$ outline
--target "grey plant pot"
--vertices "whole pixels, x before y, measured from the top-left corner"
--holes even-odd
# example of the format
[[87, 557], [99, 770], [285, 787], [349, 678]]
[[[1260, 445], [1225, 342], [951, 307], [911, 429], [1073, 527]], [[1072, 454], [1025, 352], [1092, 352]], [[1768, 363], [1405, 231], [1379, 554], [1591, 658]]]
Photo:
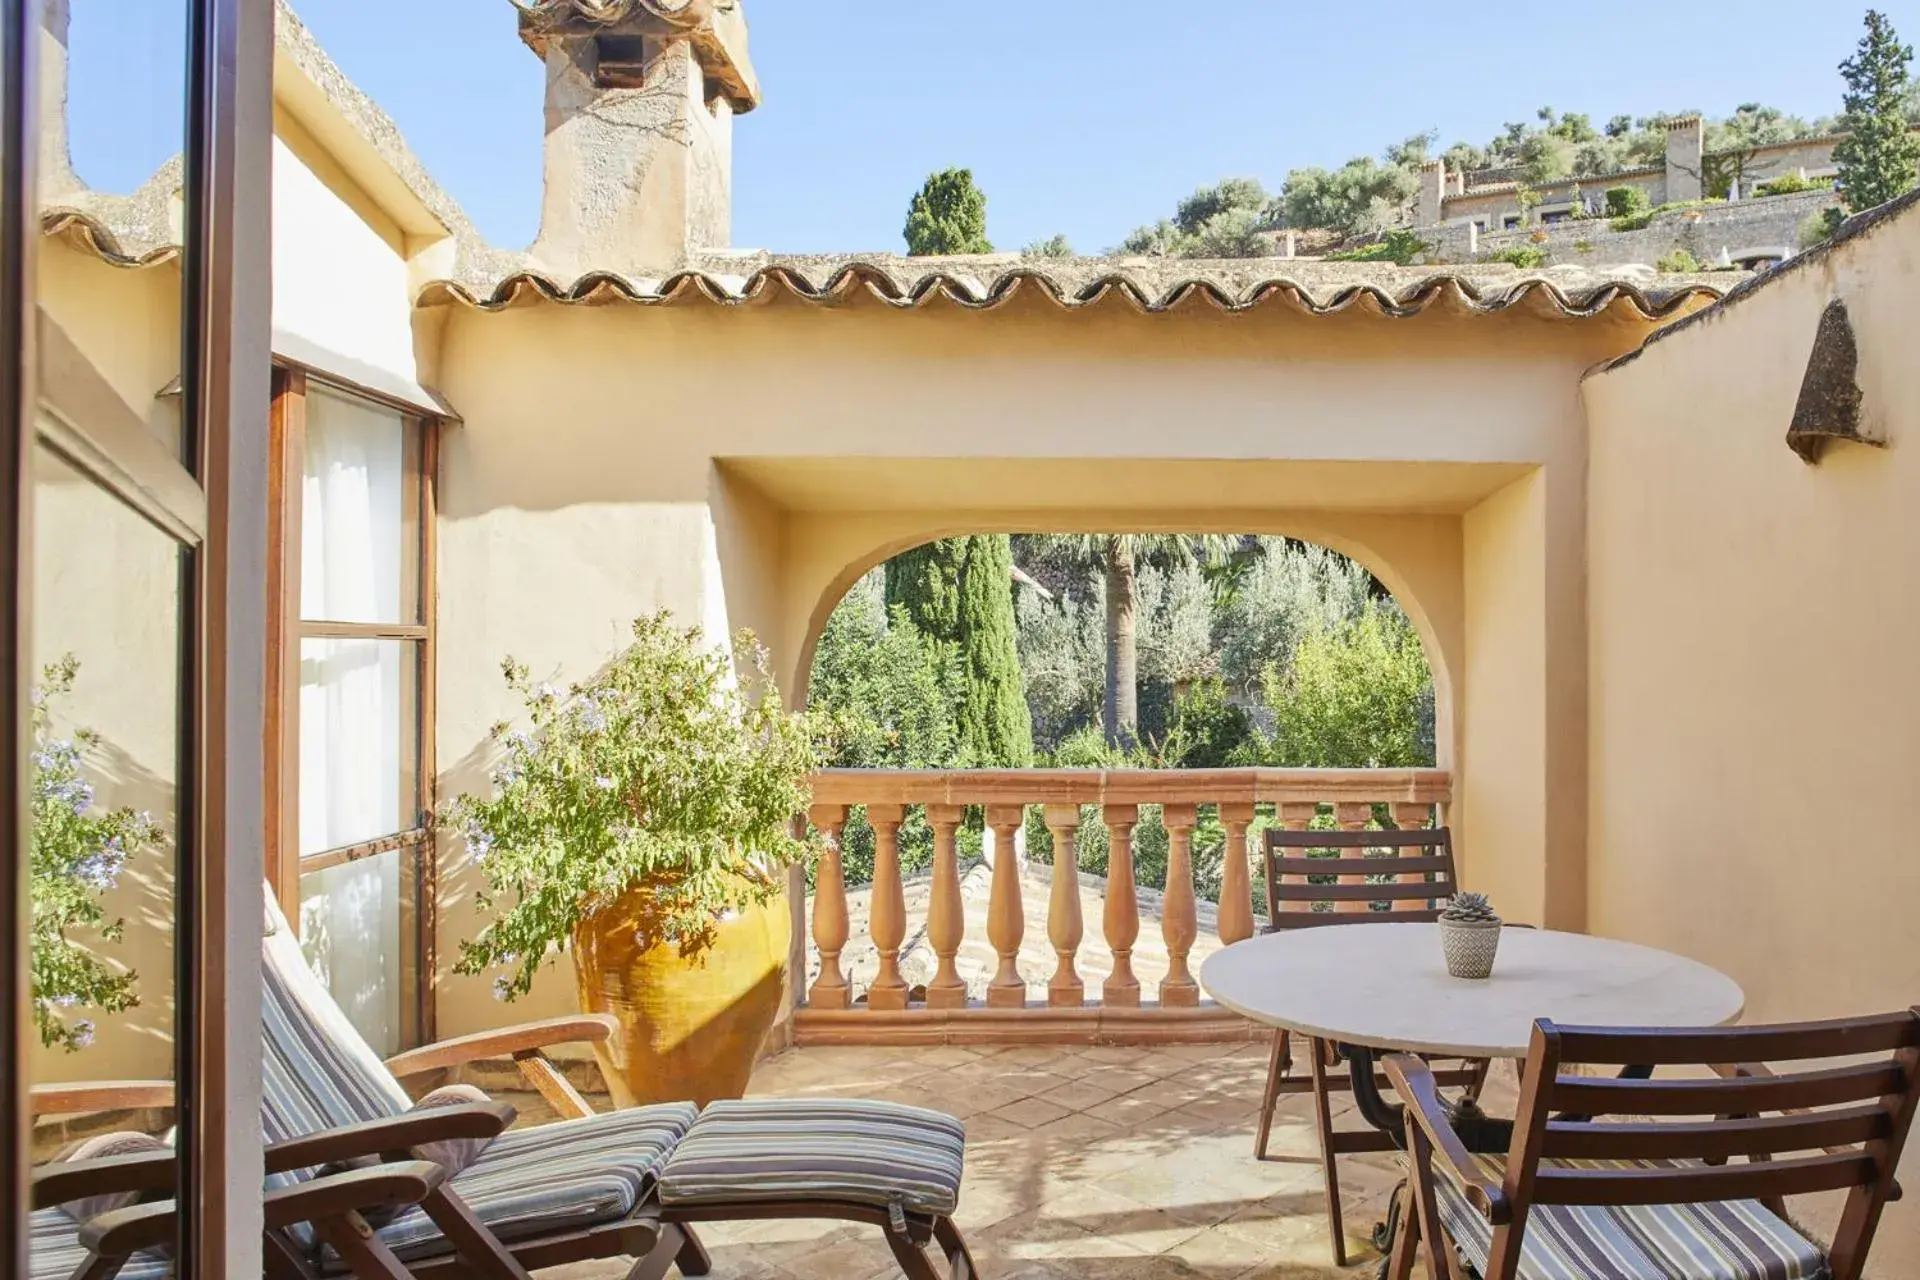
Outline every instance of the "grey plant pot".
[[1460, 922], [1442, 919], [1438, 924], [1447, 970], [1455, 978], [1481, 980], [1490, 978], [1502, 930], [1502, 921]]

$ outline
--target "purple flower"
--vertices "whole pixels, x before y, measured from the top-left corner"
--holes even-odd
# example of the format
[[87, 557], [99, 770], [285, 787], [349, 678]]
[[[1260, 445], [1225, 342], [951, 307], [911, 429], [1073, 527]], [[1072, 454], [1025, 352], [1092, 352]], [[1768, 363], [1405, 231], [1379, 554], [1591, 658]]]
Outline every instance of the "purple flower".
[[469, 823], [465, 833], [466, 849], [469, 856], [477, 863], [484, 862], [491, 851], [493, 843], [492, 836], [476, 823]]
[[511, 982], [505, 975], [495, 977], [493, 984], [492, 992], [494, 999], [505, 1002], [511, 993]]
[[76, 779], [66, 789], [65, 799], [76, 816], [83, 816], [92, 805], [94, 794], [93, 788], [86, 782]]
[[77, 1021], [73, 1024], [70, 1040], [74, 1047], [82, 1049], [89, 1047], [94, 1042], [96, 1029], [93, 1021], [83, 1019]]
[[78, 879], [97, 891], [108, 889], [115, 883], [123, 861], [105, 848], [82, 859], [75, 865], [74, 873]]
[[615, 789], [615, 781], [609, 777], [603, 776], [597, 776], [594, 780], [594, 786], [600, 790], [605, 791], [611, 791]]

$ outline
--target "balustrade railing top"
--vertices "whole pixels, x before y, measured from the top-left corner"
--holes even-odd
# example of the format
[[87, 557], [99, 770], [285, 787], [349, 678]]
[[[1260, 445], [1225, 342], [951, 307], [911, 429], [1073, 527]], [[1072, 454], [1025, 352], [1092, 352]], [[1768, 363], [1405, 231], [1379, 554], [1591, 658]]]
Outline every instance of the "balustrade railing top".
[[1369, 803], [1446, 803], [1451, 797], [1452, 773], [1439, 769], [1325, 769], [1227, 768], [1223, 769], [1054, 769], [893, 770], [827, 769], [814, 774], [814, 805], [897, 804], [1066, 804], [1187, 803], [1197, 804], [1365, 801]]
[[[1451, 796], [1452, 774], [1440, 769], [1238, 769], [1202, 770], [1082, 769], [912, 771], [836, 769], [816, 773], [810, 821], [830, 839], [816, 875], [812, 931], [821, 964], [808, 994], [805, 1015], [842, 1015], [854, 1009], [854, 985], [841, 966], [850, 928], [839, 837], [853, 806], [864, 806], [875, 841], [868, 931], [879, 963], [864, 1000], [867, 1014], [924, 1015], [949, 1019], [979, 1012], [1003, 1028], [1006, 1016], [1067, 1017], [1101, 1035], [1075, 960], [1084, 935], [1076, 840], [1085, 806], [1098, 806], [1109, 844], [1101, 928], [1113, 963], [1093, 1009], [1142, 1011], [1142, 989], [1132, 964], [1141, 926], [1132, 843], [1141, 805], [1160, 805], [1167, 838], [1167, 879], [1160, 911], [1167, 969], [1157, 988], [1158, 1012], [1178, 1017], [1200, 1014], [1200, 994], [1189, 960], [1198, 932], [1191, 843], [1200, 806], [1215, 807], [1227, 837], [1218, 916], [1219, 940], [1225, 945], [1251, 936], [1254, 927], [1247, 837], [1259, 805], [1271, 804], [1280, 826], [1305, 830], [1326, 805], [1341, 830], [1364, 830], [1382, 804], [1397, 827], [1437, 824]], [[967, 806], [982, 806], [997, 849], [1012, 849], [1029, 805], [1040, 806], [1055, 848], [1045, 931], [1055, 958], [1044, 1005], [1030, 1006], [1019, 959], [1026, 923], [1018, 863], [1011, 857], [994, 858], [985, 928], [998, 965], [984, 989], [984, 1009], [975, 1005], [955, 962], [965, 938], [957, 838]], [[911, 987], [899, 967], [907, 926], [898, 837], [909, 806], [923, 805], [935, 840], [926, 934], [937, 969], [923, 989]], [[836, 1040], [858, 1036], [836, 1020]]]

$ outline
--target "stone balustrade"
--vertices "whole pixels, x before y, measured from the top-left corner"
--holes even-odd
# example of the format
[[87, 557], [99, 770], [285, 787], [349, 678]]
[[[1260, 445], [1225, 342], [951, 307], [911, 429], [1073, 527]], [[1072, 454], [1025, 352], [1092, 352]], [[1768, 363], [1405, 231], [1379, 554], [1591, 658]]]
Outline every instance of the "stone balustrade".
[[[802, 1043], [1200, 1039], [1246, 1035], [1245, 1025], [1204, 1002], [1191, 961], [1201, 922], [1193, 874], [1193, 838], [1204, 808], [1211, 808], [1227, 836], [1215, 928], [1221, 945], [1243, 940], [1255, 932], [1248, 834], [1262, 809], [1280, 826], [1305, 830], [1318, 815], [1330, 815], [1340, 829], [1364, 829], [1381, 806], [1393, 826], [1426, 826], [1441, 820], [1451, 795], [1451, 774], [1435, 769], [1248, 769], [1209, 770], [974, 770], [940, 771], [826, 770], [816, 775], [810, 821], [827, 839], [817, 870], [810, 926], [820, 965], [795, 1022]], [[973, 997], [955, 962], [967, 940], [959, 838], [968, 807], [981, 808], [994, 850], [984, 932], [997, 961], [980, 999]], [[842, 962], [851, 924], [839, 841], [854, 806], [862, 806], [873, 832], [873, 872], [867, 924], [878, 965], [861, 993]], [[925, 912], [924, 939], [934, 956], [933, 973], [922, 985], [910, 984], [900, 962], [909, 927], [900, 858], [900, 832], [912, 806], [922, 806], [933, 837], [932, 879]], [[1167, 838], [1166, 882], [1157, 913], [1166, 971], [1147, 989], [1133, 966], [1143, 927], [1133, 842], [1142, 805], [1158, 806]], [[1112, 967], [1091, 986], [1079, 969], [1088, 931], [1077, 854], [1083, 823], [1104, 825], [1109, 857], [1097, 929]], [[1054, 849], [1045, 919], [1029, 921], [1014, 844], [1031, 806], [1039, 808]], [[1053, 957], [1043, 1000], [1032, 998], [1020, 958], [1030, 927], [1043, 932]], [[1366, 902], [1342, 900], [1333, 909], [1366, 910]]]

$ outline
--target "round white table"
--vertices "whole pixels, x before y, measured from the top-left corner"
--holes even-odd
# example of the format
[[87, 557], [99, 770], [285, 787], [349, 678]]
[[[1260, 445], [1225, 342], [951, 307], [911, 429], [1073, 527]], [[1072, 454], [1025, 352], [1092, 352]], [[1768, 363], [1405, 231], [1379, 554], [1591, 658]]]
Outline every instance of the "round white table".
[[1723, 1025], [1735, 1021], [1744, 1009], [1744, 994], [1736, 982], [1704, 964], [1649, 947], [1581, 934], [1519, 928], [1504, 929], [1491, 978], [1481, 980], [1454, 979], [1446, 971], [1436, 924], [1381, 923], [1355, 927], [1305, 928], [1258, 936], [1222, 949], [1203, 963], [1200, 984], [1217, 1003], [1255, 1022], [1353, 1046], [1469, 1058], [1525, 1058], [1536, 1018], [1577, 1026], [1663, 1027]]
[[[1257, 1023], [1337, 1043], [1347, 1063], [1356, 1110], [1365, 1121], [1404, 1147], [1403, 1110], [1380, 1095], [1374, 1070], [1377, 1051], [1409, 1051], [1454, 1059], [1526, 1058], [1536, 1018], [1574, 1026], [1664, 1027], [1724, 1025], [1739, 1018], [1745, 994], [1733, 980], [1706, 965], [1656, 949], [1587, 935], [1520, 928], [1504, 929], [1490, 979], [1455, 979], [1446, 971], [1437, 924], [1369, 923], [1356, 927], [1310, 927], [1257, 936], [1216, 952], [1202, 965], [1200, 984], [1217, 1003]], [[1506, 1152], [1512, 1122], [1487, 1118], [1471, 1100], [1449, 1107], [1456, 1131], [1473, 1150]], [[1374, 1231], [1374, 1243], [1385, 1258], [1390, 1254], [1402, 1207], [1397, 1195], [1391, 1213]], [[1651, 1069], [1628, 1067], [1624, 1074], [1644, 1077]]]

